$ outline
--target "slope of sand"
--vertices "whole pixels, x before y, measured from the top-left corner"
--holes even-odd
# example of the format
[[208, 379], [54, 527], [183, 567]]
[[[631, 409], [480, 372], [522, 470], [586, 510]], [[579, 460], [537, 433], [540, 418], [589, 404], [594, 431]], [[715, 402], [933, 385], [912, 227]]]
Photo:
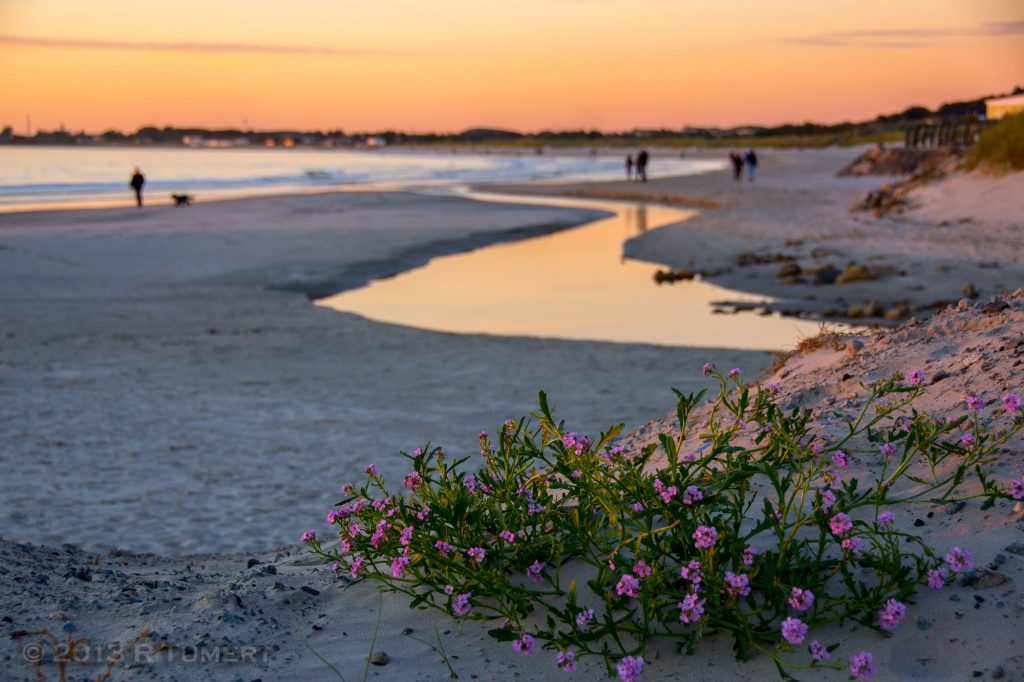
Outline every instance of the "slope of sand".
[[[627, 256], [665, 265], [673, 269], [712, 272], [711, 281], [730, 288], [783, 298], [772, 308], [792, 313], [841, 318], [852, 308], [876, 301], [879, 311], [921, 312], [931, 310], [961, 299], [968, 284], [982, 297], [1015, 290], [1024, 280], [1024, 172], [994, 178], [981, 173], [955, 174], [917, 190], [911, 196], [911, 208], [900, 215], [881, 218], [850, 210], [867, 193], [889, 180], [883, 177], [836, 177], [835, 173], [855, 159], [863, 148], [810, 151], [762, 150], [757, 181], [732, 182], [731, 171], [676, 178], [658, 178], [656, 158], [652, 164], [653, 179], [647, 183], [625, 182], [507, 186], [503, 189], [520, 193], [568, 193], [595, 196], [628, 196], [700, 207], [700, 215], [677, 225], [660, 228], [630, 240], [623, 251]], [[791, 282], [777, 276], [785, 259], [806, 269], [830, 264], [840, 271], [853, 262], [880, 272], [878, 280], [818, 285], [806, 274]], [[746, 253], [779, 261], [761, 264], [743, 264], [739, 258]]]
[[602, 214], [588, 210], [532, 207], [398, 193], [340, 193], [206, 203], [187, 208], [119, 209], [0, 215], [0, 459], [0, 534], [14, 540], [163, 552], [260, 550], [285, 544], [322, 520], [342, 481], [351, 479], [371, 460], [392, 477], [406, 473], [399, 453], [434, 441], [453, 452], [476, 451], [475, 434], [536, 409], [537, 390], [545, 389], [564, 417], [593, 432], [623, 420], [635, 427], [671, 405], [671, 386], [685, 387], [688, 370], [712, 356], [756, 370], [771, 354], [435, 333], [377, 323], [312, 306], [305, 294], [333, 291], [424, 263], [433, 255], [568, 227]]
[[[445, 680], [449, 674], [437, 650], [443, 649], [460, 679], [552, 679], [557, 673], [553, 651], [538, 651], [528, 658], [489, 638], [483, 625], [467, 622], [461, 625], [436, 612], [409, 611], [405, 597], [379, 595], [369, 584], [346, 585], [298, 546], [275, 553], [195, 556], [171, 559], [120, 552], [89, 554], [73, 548], [51, 549], [1, 542], [0, 577], [5, 633], [59, 627], [70, 620], [80, 634], [101, 642], [133, 640], [144, 628], [152, 629], [125, 674], [125, 679], [293, 679], [324, 680], [349, 679], [362, 679], [369, 651], [386, 652], [389, 664], [369, 667], [370, 680]], [[950, 544], [969, 548], [979, 568], [991, 567], [999, 577], [972, 584], [959, 582], [940, 591], [924, 591], [909, 608], [906, 619], [891, 639], [852, 624], [815, 631], [820, 640], [843, 643], [836, 657], [871, 650], [882, 680], [1024, 679], [1024, 597], [1018, 588], [1024, 581], [1024, 514], [1005, 501], [984, 512], [976, 502], [956, 510], [924, 504], [899, 513], [898, 523], [944, 551]], [[1007, 390], [1021, 390], [1020, 367], [1024, 359], [1024, 291], [1010, 298], [956, 306], [926, 322], [860, 337], [852, 346], [827, 345], [792, 357], [769, 379], [780, 386], [782, 404], [854, 410], [864, 391], [857, 384], [910, 368], [926, 370], [929, 386], [921, 406], [939, 415], [960, 415], [964, 391], [976, 392], [990, 403], [985, 417], [994, 423], [1006, 419], [992, 403]], [[744, 664], [734, 663], [727, 638], [711, 637], [691, 656], [677, 656], [669, 643], [650, 649], [644, 680], [775, 680], [774, 666], [762, 656]], [[20, 658], [27, 639], [3, 637], [0, 646], [14, 679], [29, 679], [30, 669]], [[1016, 441], [990, 469], [999, 478], [1022, 476], [1021, 443]], [[671, 432], [676, 426], [669, 417], [626, 438], [628, 447], [640, 447], [658, 428]], [[206, 656], [235, 656], [235, 662], [196, 668], [197, 649]], [[598, 661], [581, 664], [579, 679], [599, 679], [604, 672]], [[847, 673], [819, 671], [803, 679], [847, 679]], [[872, 463], [857, 461], [851, 475], [870, 476]], [[826, 437], [836, 425], [823, 419]]]

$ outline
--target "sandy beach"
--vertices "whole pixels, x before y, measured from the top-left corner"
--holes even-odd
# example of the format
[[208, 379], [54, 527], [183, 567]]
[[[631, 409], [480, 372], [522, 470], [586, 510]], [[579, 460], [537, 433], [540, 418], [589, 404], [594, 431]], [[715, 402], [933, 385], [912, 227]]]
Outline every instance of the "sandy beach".
[[[955, 415], [963, 391], [1020, 391], [1024, 295], [1010, 293], [1022, 282], [1022, 176], [957, 176], [914, 193], [915, 207], [898, 217], [878, 219], [849, 209], [884, 179], [834, 177], [859, 150], [766, 152], [757, 183], [733, 183], [725, 172], [647, 182], [504, 188], [511, 191], [592, 196], [671, 197], [705, 206], [695, 218], [626, 241], [625, 255], [675, 268], [711, 271], [714, 283], [781, 299], [776, 308], [817, 316], [879, 298], [881, 309], [926, 307], [960, 300], [969, 281], [979, 298], [951, 306], [930, 320], [870, 333], [792, 357], [769, 378], [772, 353], [438, 333], [387, 325], [313, 306], [309, 299], [421, 265], [433, 256], [574, 227], [600, 214], [587, 210], [500, 204], [396, 192], [357, 192], [202, 203], [188, 209], [109, 209], [0, 215], [0, 434], [3, 438], [0, 504], [1, 663], [12, 679], [33, 679], [18, 632], [73, 625], [96, 643], [130, 641], [142, 632], [152, 657], [121, 666], [115, 679], [362, 679], [369, 651], [387, 652], [390, 663], [366, 668], [372, 680], [448, 680], [441, 647], [461, 679], [549, 679], [557, 671], [547, 650], [527, 658], [491, 641], [484, 626], [408, 609], [405, 600], [337, 580], [296, 541], [305, 528], [320, 526], [341, 485], [373, 460], [392, 480], [406, 472], [398, 453], [432, 441], [457, 454], [476, 451], [476, 433], [533, 410], [537, 390], [546, 389], [562, 418], [586, 434], [625, 420], [630, 448], [673, 426], [660, 418], [673, 405], [672, 386], [689, 392], [706, 386], [699, 367], [707, 361], [780, 383], [783, 402], [819, 408], [858, 399], [855, 382], [910, 368], [948, 377], [930, 385], [925, 407], [940, 415]], [[978, 567], [992, 565], [1004, 582], [960, 585], [922, 596], [894, 639], [848, 624], [823, 631], [823, 637], [874, 650], [881, 680], [1024, 679], [1023, 602], [1016, 587], [1024, 577], [1024, 528], [1020, 510], [1004, 504], [983, 512], [974, 505], [955, 511], [921, 508], [919, 533], [938, 544], [971, 541]], [[778, 673], [769, 659], [735, 664], [728, 640], [712, 637], [691, 657], [679, 657], [669, 645], [652, 652], [647, 679], [772, 679]], [[851, 284], [783, 283], [777, 262], [740, 266], [743, 253], [784, 254], [802, 265], [863, 263], [890, 274]], [[995, 471], [1019, 476], [1020, 451], [1015, 449]], [[194, 651], [221, 651], [226, 660], [198, 667]], [[577, 676], [595, 680], [605, 673], [599, 661], [586, 661]]]
[[[667, 265], [671, 269], [707, 274], [709, 281], [731, 288], [780, 298], [770, 309], [833, 319], [866, 318], [873, 323], [893, 323], [916, 313], [929, 313], [963, 297], [968, 284], [977, 297], [1015, 290], [1024, 277], [1024, 234], [1019, 216], [1024, 215], [1024, 178], [1019, 172], [996, 177], [980, 172], [958, 175], [923, 186], [911, 195], [908, 211], [880, 218], [852, 209], [869, 192], [895, 179], [889, 176], [835, 177], [866, 148], [819, 150], [770, 150], [763, 152], [756, 182], [733, 182], [729, 171], [674, 178], [657, 178], [657, 156], [653, 161], [650, 182], [575, 183], [504, 186], [505, 191], [582, 196], [612, 196], [708, 208], [691, 220], [629, 240], [623, 250], [626, 256]], [[833, 280], [851, 263], [867, 267], [870, 274], [867, 280], [823, 284], [816, 281], [814, 271], [831, 266]], [[796, 275], [782, 276], [782, 268], [798, 266]], [[707, 152], [694, 152], [695, 158], [713, 157]]]

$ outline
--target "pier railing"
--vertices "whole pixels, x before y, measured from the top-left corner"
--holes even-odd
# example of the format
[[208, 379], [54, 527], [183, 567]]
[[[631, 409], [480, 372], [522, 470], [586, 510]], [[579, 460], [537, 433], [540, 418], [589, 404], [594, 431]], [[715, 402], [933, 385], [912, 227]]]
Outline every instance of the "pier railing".
[[956, 147], [968, 147], [976, 141], [989, 122], [973, 117], [963, 117], [961, 118], [946, 118], [921, 122], [907, 126], [905, 133], [905, 146], [910, 149], [925, 148]]

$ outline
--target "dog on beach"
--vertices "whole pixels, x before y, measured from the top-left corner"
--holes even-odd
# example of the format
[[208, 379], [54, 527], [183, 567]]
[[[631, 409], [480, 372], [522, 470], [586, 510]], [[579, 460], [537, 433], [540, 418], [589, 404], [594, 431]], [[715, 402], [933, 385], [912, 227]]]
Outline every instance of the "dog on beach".
[[175, 207], [189, 206], [191, 205], [193, 198], [190, 194], [170, 194], [175, 203]]

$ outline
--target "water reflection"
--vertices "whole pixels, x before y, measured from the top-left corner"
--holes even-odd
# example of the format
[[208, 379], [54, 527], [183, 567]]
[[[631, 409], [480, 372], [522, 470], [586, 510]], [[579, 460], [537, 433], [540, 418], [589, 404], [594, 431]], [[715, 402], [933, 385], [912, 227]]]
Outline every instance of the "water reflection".
[[724, 300], [763, 302], [770, 299], [737, 293], [698, 280], [657, 287], [651, 282], [656, 266], [622, 257], [622, 241], [641, 232], [687, 219], [695, 212], [655, 205], [642, 206], [593, 200], [525, 198], [472, 194], [473, 199], [596, 208], [613, 212], [611, 217], [548, 236], [491, 246], [471, 252], [436, 258], [426, 266], [318, 301], [320, 305], [379, 321], [438, 331], [704, 347], [776, 350], [790, 348], [801, 338], [818, 332], [818, 323], [776, 316], [712, 315], [711, 301]]

